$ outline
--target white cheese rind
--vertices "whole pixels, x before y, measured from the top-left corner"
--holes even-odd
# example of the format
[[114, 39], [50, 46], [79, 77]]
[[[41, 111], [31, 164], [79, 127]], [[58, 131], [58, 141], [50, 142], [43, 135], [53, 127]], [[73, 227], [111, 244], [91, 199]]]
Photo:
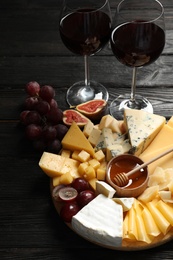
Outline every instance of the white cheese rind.
[[111, 247], [115, 248], [116, 247], [120, 247], [122, 243], [123, 229], [123, 213], [122, 206], [116, 203], [112, 200], [101, 194], [93, 200], [79, 211], [72, 219], [72, 228], [80, 235], [86, 239], [92, 242]]
[[114, 196], [115, 192], [116, 192], [114, 188], [107, 183], [103, 181], [96, 181], [96, 193], [98, 194], [102, 194], [109, 198], [112, 198]]
[[130, 210], [130, 209], [132, 206], [134, 202], [134, 197], [120, 198], [116, 197], [118, 198], [113, 198], [113, 201], [116, 203], [120, 203], [118, 204], [122, 205], [123, 209], [123, 212], [125, 212], [129, 210]]

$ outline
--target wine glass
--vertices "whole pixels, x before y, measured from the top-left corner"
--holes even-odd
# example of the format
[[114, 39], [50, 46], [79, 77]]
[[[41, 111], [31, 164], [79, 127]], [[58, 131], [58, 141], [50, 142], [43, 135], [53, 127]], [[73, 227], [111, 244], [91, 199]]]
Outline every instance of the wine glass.
[[108, 0], [64, 0], [60, 16], [60, 24], [59, 28], [62, 41], [67, 48], [74, 53], [79, 55], [84, 56], [85, 72], [85, 80], [74, 83], [68, 90], [66, 95], [67, 101], [70, 106], [74, 106], [92, 99], [103, 99], [107, 101], [109, 97], [108, 91], [103, 85], [99, 83], [94, 81], [90, 81], [89, 76], [89, 70], [88, 57], [93, 55], [100, 51], [108, 42], [110, 38], [111, 32], [111, 15], [110, 8]]
[[131, 89], [131, 93], [118, 96], [115, 100], [113, 100], [110, 106], [110, 114], [118, 119], [123, 119], [124, 108], [144, 110], [153, 113], [153, 107], [151, 103], [144, 97], [140, 95], [136, 95], [136, 78], [137, 68], [145, 66], [150, 64], [155, 61], [159, 57], [163, 50], [165, 43], [165, 34], [164, 13], [164, 9], [162, 5], [159, 1], [155, 0], [124, 0], [119, 3], [117, 8], [117, 12], [115, 16], [115, 25], [111, 35], [111, 47], [113, 52], [115, 56], [121, 63], [133, 68]]

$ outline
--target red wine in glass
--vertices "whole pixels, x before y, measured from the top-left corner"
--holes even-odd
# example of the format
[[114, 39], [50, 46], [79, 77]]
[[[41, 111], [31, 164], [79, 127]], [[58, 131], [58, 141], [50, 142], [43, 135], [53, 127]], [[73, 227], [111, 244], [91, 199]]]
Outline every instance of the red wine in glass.
[[112, 34], [111, 40], [111, 44], [112, 50], [117, 59], [122, 63], [128, 66], [133, 67], [138, 67], [148, 65], [153, 62], [159, 57], [163, 50], [165, 43], [165, 34], [162, 28], [157, 25], [153, 23], [148, 23], [137, 21], [137, 23], [126, 23], [121, 25], [114, 30]]
[[109, 41], [112, 29], [110, 6], [109, 5], [109, 0], [64, 0], [60, 17], [59, 29], [61, 38], [65, 46], [72, 52], [76, 54], [84, 57], [85, 73], [85, 79], [82, 81], [75, 82], [67, 91], [66, 97], [68, 104], [72, 107], [90, 100], [95, 99], [103, 99], [108, 101], [109, 95], [108, 91], [103, 85], [98, 82], [89, 79], [89, 68], [88, 57], [92, 56], [102, 50]]
[[100, 51], [107, 43], [110, 37], [111, 30], [110, 25], [111, 21], [109, 16], [105, 13], [101, 11], [93, 12], [89, 10], [82, 9], [77, 12], [71, 13], [61, 19], [60, 24], [60, 34], [63, 42], [66, 47], [70, 50], [76, 54], [82, 55], [86, 55], [90, 56]]
[[131, 89], [131, 93], [125, 93], [117, 97], [111, 102], [110, 109], [110, 114], [118, 119], [123, 119], [124, 115], [124, 109], [133, 109], [144, 110], [153, 113], [153, 106], [148, 99], [141, 95], [136, 95], [136, 80], [137, 68], [149, 65], [158, 59], [162, 52], [164, 48], [165, 42], [165, 30], [164, 13], [164, 9], [161, 3], [157, 0], [122, 0], [117, 7], [117, 11], [115, 15], [115, 19], [114, 28], [111, 35], [111, 46], [113, 53], [119, 62], [129, 67], [133, 68]]

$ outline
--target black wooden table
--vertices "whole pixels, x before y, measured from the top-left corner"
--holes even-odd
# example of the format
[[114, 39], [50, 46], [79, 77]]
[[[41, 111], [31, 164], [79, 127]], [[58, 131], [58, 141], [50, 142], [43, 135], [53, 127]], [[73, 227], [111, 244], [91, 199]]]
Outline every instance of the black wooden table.
[[[56, 89], [56, 99], [62, 109], [68, 108], [65, 98], [65, 94], [69, 86], [76, 81], [84, 79], [83, 58], [75, 56], [65, 48], [61, 41], [58, 30], [58, 19], [61, 0], [0, 0], [0, 6], [0, 259], [33, 259], [37, 260], [52, 259], [82, 259], [87, 253], [89, 258], [97, 260], [106, 259], [158, 259], [173, 259], [173, 241], [156, 248], [143, 251], [129, 252], [115, 251], [99, 247], [88, 242], [71, 231], [58, 216], [51, 200], [49, 188], [49, 179], [38, 166], [40, 155], [36, 153], [28, 142], [23, 138], [23, 132], [20, 128], [18, 122], [22, 104], [26, 96], [24, 89], [25, 84], [33, 79], [42, 84], [51, 84]], [[173, 115], [173, 0], [162, 0], [165, 10], [166, 32], [166, 46], [160, 58], [153, 64], [138, 71], [137, 92], [143, 94], [151, 100], [154, 106], [154, 112], [169, 118]], [[102, 83], [108, 88], [110, 95], [109, 102], [119, 93], [130, 92], [131, 76], [131, 69], [120, 64], [113, 55], [108, 46], [97, 55], [90, 58], [90, 70], [91, 78]], [[114, 11], [118, 1], [111, 0], [111, 9]]]

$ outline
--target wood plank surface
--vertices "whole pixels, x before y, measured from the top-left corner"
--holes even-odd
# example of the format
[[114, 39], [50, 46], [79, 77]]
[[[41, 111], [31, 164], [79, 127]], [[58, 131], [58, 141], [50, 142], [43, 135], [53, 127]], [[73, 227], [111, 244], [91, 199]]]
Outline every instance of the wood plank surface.
[[[126, 260], [139, 258], [143, 260], [149, 259], [153, 260], [168, 259], [173, 259], [173, 240], [159, 247], [143, 251], [128, 252], [116, 251], [100, 247], [89, 242], [80, 237], [67, 227], [59, 217], [52, 203], [49, 186], [49, 179], [39, 168], [38, 163], [41, 155], [33, 150], [32, 145], [25, 139], [24, 132], [19, 123], [19, 117], [26, 94], [24, 90], [25, 84], [33, 79], [42, 84], [50, 84], [55, 88], [57, 102], [63, 110], [68, 108], [65, 97], [68, 87], [76, 81], [84, 78], [84, 63], [82, 57], [77, 57], [65, 48], [61, 41], [58, 29], [58, 24], [61, 0], [0, 0], [0, 7], [0, 127], [0, 234], [0, 259], [21, 260], [80, 260], [87, 254], [91, 259], [98, 260], [109, 259]], [[149, 66], [139, 69], [137, 77], [137, 92], [149, 98], [154, 106], [154, 112], [163, 115], [168, 119], [173, 115], [173, 0], [160, 0], [165, 8], [166, 36], [166, 43], [163, 53], [157, 61]], [[132, 73], [131, 69], [124, 66], [117, 61], [108, 45], [104, 50], [90, 58], [90, 73], [91, 79], [97, 80], [107, 87], [110, 95], [109, 104], [119, 94], [130, 92], [131, 78]], [[113, 15], [119, 1], [115, 0], [109, 0]]]

